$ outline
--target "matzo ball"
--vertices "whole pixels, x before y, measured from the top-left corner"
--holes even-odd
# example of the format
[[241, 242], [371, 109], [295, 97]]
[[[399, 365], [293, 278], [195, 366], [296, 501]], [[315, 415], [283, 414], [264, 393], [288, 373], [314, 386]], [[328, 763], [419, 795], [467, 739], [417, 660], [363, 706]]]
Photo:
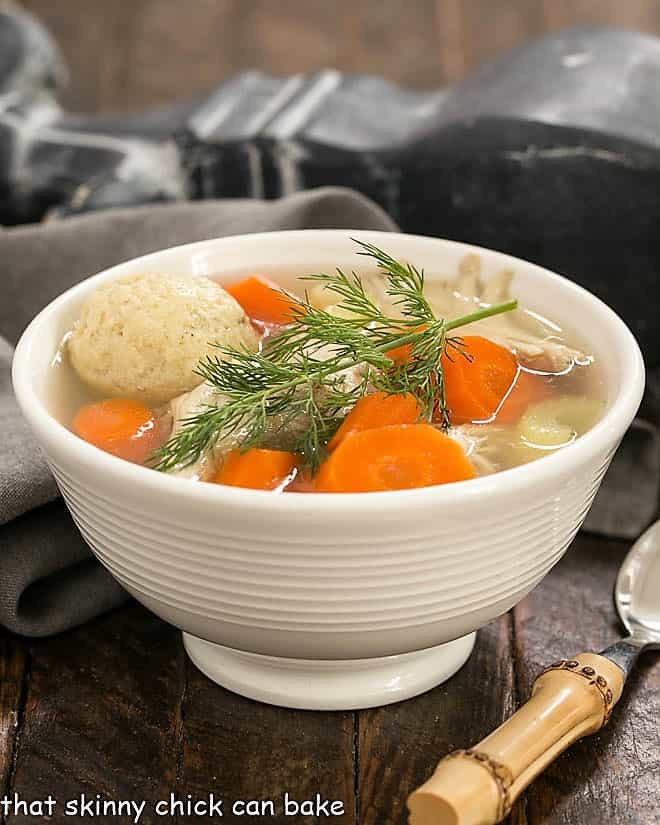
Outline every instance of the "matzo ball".
[[73, 367], [85, 383], [104, 396], [128, 396], [153, 405], [163, 403], [197, 386], [203, 380], [193, 371], [198, 362], [208, 354], [218, 355], [212, 344], [257, 349], [257, 335], [240, 305], [220, 286], [207, 278], [153, 273], [130, 275], [100, 286], [86, 301], [68, 342], [68, 350]]

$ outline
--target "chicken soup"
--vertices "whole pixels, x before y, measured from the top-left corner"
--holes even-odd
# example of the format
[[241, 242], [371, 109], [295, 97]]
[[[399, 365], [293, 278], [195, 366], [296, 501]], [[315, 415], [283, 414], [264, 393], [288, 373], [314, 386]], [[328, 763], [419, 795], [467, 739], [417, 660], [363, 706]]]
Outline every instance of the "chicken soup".
[[519, 306], [511, 293], [512, 271], [482, 279], [479, 256], [469, 255], [448, 279], [426, 279], [423, 272], [369, 244], [357, 242], [357, 272], [332, 271], [301, 276], [287, 292], [259, 273], [224, 287], [211, 278], [139, 272], [99, 286], [87, 299], [53, 366], [67, 402], [57, 404], [58, 417], [80, 437], [106, 452], [164, 473], [196, 481], [283, 492], [375, 492], [461, 482], [523, 464], [566, 447], [596, 423], [604, 410], [605, 393], [598, 366], [588, 346], [550, 320]]

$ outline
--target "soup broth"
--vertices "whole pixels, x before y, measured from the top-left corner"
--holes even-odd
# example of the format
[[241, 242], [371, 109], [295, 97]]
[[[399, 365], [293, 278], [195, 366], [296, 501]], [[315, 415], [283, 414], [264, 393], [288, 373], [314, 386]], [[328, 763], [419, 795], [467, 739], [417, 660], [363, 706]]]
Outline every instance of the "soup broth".
[[[115, 319], [116, 295], [101, 296], [92, 312], [85, 306], [73, 331], [66, 336], [52, 366], [50, 409], [60, 422], [107, 452], [195, 480], [290, 492], [364, 492], [459, 481], [512, 468], [569, 446], [600, 419], [607, 401], [601, 367], [580, 336], [537, 313], [520, 307], [475, 320], [440, 336], [432, 320], [471, 316], [509, 299], [510, 272], [482, 282], [478, 259], [469, 255], [454, 278], [425, 280], [422, 293], [434, 316], [414, 326], [384, 269], [360, 271], [359, 288], [379, 314], [359, 328], [336, 281], [306, 280], [280, 272], [272, 275], [288, 294], [273, 291], [279, 287], [257, 278], [240, 278], [219, 293], [227, 303], [207, 312], [216, 294], [186, 295], [186, 303], [170, 312], [167, 293], [155, 296], [151, 318], [151, 293], [139, 279], [123, 286], [130, 305], [131, 289], [142, 290], [138, 307]], [[182, 351], [205, 336], [216, 337], [215, 328], [223, 329], [219, 344], [257, 353], [252, 374], [247, 359], [241, 378], [245, 386], [247, 417], [225, 428], [223, 405], [240, 403], [224, 350], [204, 351], [194, 369], [182, 369]], [[198, 454], [186, 453], [180, 433], [202, 421], [210, 427], [216, 422], [220, 434], [207, 440]], [[279, 389], [273, 404], [262, 379], [273, 357], [272, 387], [284, 386], [287, 371], [308, 369], [308, 383], [300, 379], [288, 401]], [[139, 342], [124, 366], [136, 379], [124, 389], [113, 346], [125, 347], [128, 339]], [[257, 437], [247, 424], [255, 410], [248, 405], [257, 390], [264, 392], [264, 417]], [[302, 301], [306, 324], [318, 323], [318, 338], [291, 335], [299, 321]], [[365, 348], [373, 363], [361, 362], [362, 337], [374, 337], [381, 361]], [[424, 379], [421, 368], [440, 341], [442, 354]], [[174, 304], [185, 289], [181, 278], [171, 293]], [[172, 383], [165, 380], [172, 361], [178, 370]], [[107, 390], [106, 376], [117, 377], [117, 389]], [[149, 449], [135, 451], [135, 442], [142, 438]], [[307, 398], [299, 388], [316, 381]], [[172, 389], [182, 375], [181, 393]], [[327, 398], [334, 393], [338, 399], [334, 408]], [[357, 354], [351, 363], [353, 340]]]

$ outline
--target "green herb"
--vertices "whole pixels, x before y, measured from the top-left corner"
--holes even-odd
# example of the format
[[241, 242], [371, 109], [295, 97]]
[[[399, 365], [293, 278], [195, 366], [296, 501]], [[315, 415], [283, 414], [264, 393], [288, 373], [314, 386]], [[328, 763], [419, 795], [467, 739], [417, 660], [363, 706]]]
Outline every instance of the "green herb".
[[[334, 273], [305, 276], [305, 280], [320, 284], [337, 295], [337, 314], [312, 306], [306, 294], [291, 317], [291, 324], [268, 340], [260, 353], [218, 346], [218, 353], [201, 361], [195, 372], [216, 389], [220, 397], [218, 405], [211, 405], [183, 422], [182, 428], [155, 453], [156, 468], [165, 471], [190, 465], [220, 440], [235, 437], [243, 449], [286, 441], [286, 448], [301, 454], [306, 464], [315, 470], [324, 457], [325, 447], [349, 408], [372, 387], [391, 394], [409, 392], [416, 396], [427, 421], [438, 410], [444, 425], [448, 426], [441, 355], [467, 357], [460, 338], [447, 333], [484, 318], [512, 310], [518, 305], [515, 300], [487, 306], [463, 316], [448, 320], [436, 318], [424, 294], [424, 273], [411, 265], [400, 263], [373, 245], [358, 241], [362, 254], [375, 260], [386, 279], [386, 292], [403, 317], [390, 317], [369, 297], [358, 274], [348, 276], [338, 268]], [[410, 345], [411, 357], [404, 364], [395, 364], [386, 352], [404, 345]], [[358, 367], [360, 371], [354, 386], [347, 385], [345, 371]]]

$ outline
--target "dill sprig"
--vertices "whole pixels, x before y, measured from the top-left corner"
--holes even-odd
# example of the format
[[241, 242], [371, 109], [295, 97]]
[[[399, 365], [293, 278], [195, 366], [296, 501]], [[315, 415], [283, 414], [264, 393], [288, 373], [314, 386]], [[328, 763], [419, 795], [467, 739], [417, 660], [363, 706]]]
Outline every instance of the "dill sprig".
[[[423, 419], [430, 420], [438, 411], [444, 426], [448, 426], [441, 355], [468, 357], [460, 337], [448, 334], [457, 328], [516, 308], [516, 300], [482, 307], [471, 313], [449, 320], [436, 317], [424, 294], [424, 273], [410, 264], [399, 262], [374, 245], [356, 240], [363, 254], [374, 260], [385, 277], [387, 294], [402, 317], [391, 317], [369, 296], [361, 278], [354, 272], [349, 276], [341, 270], [304, 276], [304, 280], [319, 284], [338, 297], [334, 313], [312, 305], [307, 294], [299, 300], [289, 325], [267, 340], [260, 352], [219, 346], [217, 353], [203, 359], [196, 368], [197, 375], [216, 389], [218, 401], [185, 420], [180, 430], [154, 454], [155, 467], [163, 472], [190, 465], [219, 442], [229, 441], [244, 448], [276, 444], [301, 454], [306, 464], [315, 470], [325, 455], [325, 447], [348, 410], [372, 388], [391, 394], [410, 392], [419, 400]], [[398, 364], [386, 353], [407, 344], [411, 356]], [[347, 380], [347, 372], [352, 370], [351, 381]]]

